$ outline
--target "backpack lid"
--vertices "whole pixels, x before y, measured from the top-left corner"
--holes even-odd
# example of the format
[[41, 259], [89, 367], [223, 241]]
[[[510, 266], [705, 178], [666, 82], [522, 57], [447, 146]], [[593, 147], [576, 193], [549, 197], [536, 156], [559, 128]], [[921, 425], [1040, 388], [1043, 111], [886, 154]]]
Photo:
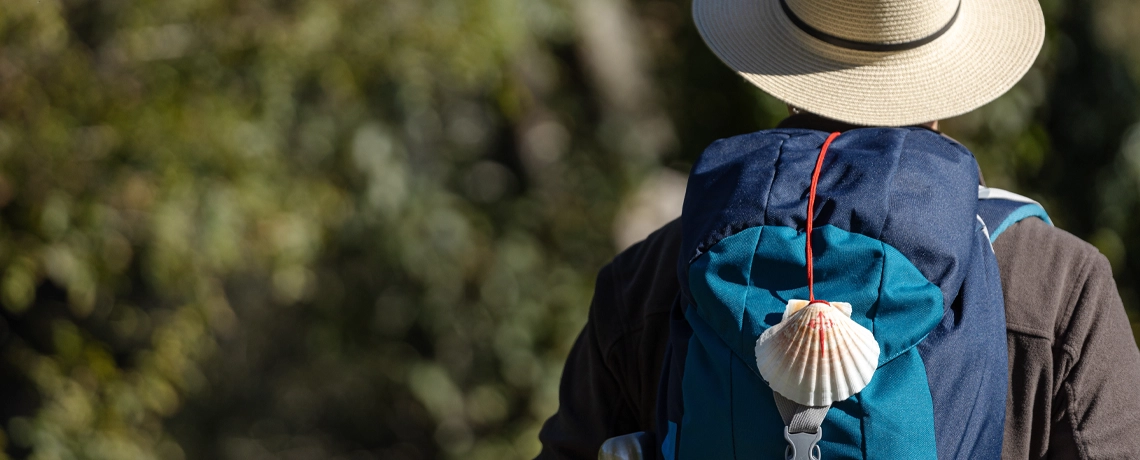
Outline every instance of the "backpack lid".
[[[976, 163], [971, 153], [953, 140], [924, 128], [906, 128], [869, 128], [847, 131], [832, 143], [819, 179], [815, 221], [817, 228], [830, 226], [887, 243], [900, 252], [931, 282], [943, 288], [943, 305], [950, 305], [964, 276], [961, 268], [969, 260], [976, 222], [979, 178]], [[764, 226], [784, 227], [804, 231], [808, 193], [816, 158], [828, 133], [804, 129], [773, 129], [716, 141], [702, 155], [691, 171], [682, 214], [683, 237], [678, 267], [683, 294], [691, 301], [690, 264], [720, 241], [749, 228]]]

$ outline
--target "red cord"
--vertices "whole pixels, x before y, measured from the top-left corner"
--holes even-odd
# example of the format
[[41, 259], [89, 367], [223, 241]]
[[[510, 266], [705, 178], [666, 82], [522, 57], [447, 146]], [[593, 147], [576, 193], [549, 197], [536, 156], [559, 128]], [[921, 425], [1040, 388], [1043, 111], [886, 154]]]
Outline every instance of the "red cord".
[[815, 168], [811, 182], [808, 206], [806, 229], [806, 253], [807, 271], [809, 294], [809, 303], [815, 302], [814, 289], [813, 260], [811, 237], [813, 229], [813, 225], [817, 184], [825, 156], [828, 149], [833, 140], [839, 136], [840, 132], [833, 132], [826, 140], [821, 149]]

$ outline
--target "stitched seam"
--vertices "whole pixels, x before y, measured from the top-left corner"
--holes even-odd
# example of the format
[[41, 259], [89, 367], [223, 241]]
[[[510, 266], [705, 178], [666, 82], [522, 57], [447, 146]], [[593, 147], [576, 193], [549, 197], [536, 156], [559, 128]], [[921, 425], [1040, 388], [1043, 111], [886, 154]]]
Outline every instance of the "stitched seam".
[[[619, 374], [615, 373], [611, 366], [613, 351], [607, 351], [603, 356], [603, 361], [610, 372], [617, 382], [617, 386], [622, 396], [622, 403], [630, 407], [630, 411], [634, 419], [639, 421], [638, 412], [633, 406], [633, 402], [640, 400], [632, 392], [632, 387], [637, 388], [641, 386], [636, 384], [631, 386], [626, 385], [624, 374]], [[626, 335], [620, 341], [624, 341], [630, 337]], [[634, 374], [640, 377], [639, 372]]]
[[[625, 412], [635, 415], [634, 420], [636, 420], [636, 413], [627, 400], [622, 399], [620, 402], [619, 410], [617, 410], [610, 416], [609, 425], [610, 429], [613, 430], [618, 427], [622, 412], [620, 409], [625, 409]], [[605, 440], [602, 441], [604, 444]]]
[[[733, 455], [733, 459], [737, 459], [737, 454], [736, 450], [737, 444], [735, 438], [736, 431], [735, 416], [735, 404], [729, 403], [729, 410], [730, 434]], [[729, 389], [729, 399], [731, 402], [732, 398], [734, 385], [733, 366], [732, 361], [735, 357], [732, 350], [727, 350], [728, 357]]]
[[[869, 457], [867, 435], [867, 426], [868, 424], [867, 417], [859, 417], [861, 441], [861, 451], [863, 460], [867, 460]], [[863, 406], [862, 396], [857, 394], [852, 398], [859, 403], [861, 409]]]
[[[968, 149], [960, 143], [952, 138], [943, 133], [938, 132], [938, 139], [950, 146], [954, 149], [972, 158], [975, 158], [974, 154]], [[979, 182], [983, 182], [979, 165], [978, 175], [979, 177]], [[915, 128], [911, 130], [921, 129], [925, 129], [923, 128]]]
[[[886, 208], [882, 224], [879, 228], [875, 239], [882, 241], [886, 229], [890, 224], [891, 209], [893, 209], [893, 193], [896, 188], [896, 174], [901, 167], [902, 157], [903, 153], [900, 153], [898, 160], [889, 173], [889, 181], [886, 188]], [[908, 138], [912, 131], [908, 130], [902, 141], [902, 145], [905, 145]]]
[[[614, 295], [619, 312], [623, 312], [626, 301], [623, 290], [621, 288], [624, 284], [624, 280], [621, 275], [622, 270], [620, 270], [618, 266], [611, 265], [610, 267], [611, 277], [614, 283], [613, 285]], [[625, 315], [619, 314], [617, 316], [621, 326], [622, 336], [624, 336], [626, 331], [629, 329], [629, 325], [626, 321]]]
[[[613, 349], [617, 347], [620, 342], [627, 340], [631, 336], [647, 329], [648, 328], [644, 325], [633, 328], [626, 332], [621, 334], [613, 340], [611, 344], [607, 346], [605, 350], [603, 350], [603, 354], [607, 356], [613, 352]], [[670, 312], [656, 312], [646, 316], [668, 315]]]
[[[630, 340], [632, 336], [647, 329], [644, 324], [623, 333], [617, 337], [602, 351], [603, 363], [608, 371], [613, 375], [619, 375], [612, 366], [612, 357], [615, 353], [614, 349], [624, 342]], [[628, 401], [641, 401], [631, 393], [631, 389], [622, 384], [623, 379], [619, 378], [614, 378], [619, 382], [617, 386]], [[651, 316], [668, 315], [670, 312], [656, 312], [645, 316]], [[640, 384], [635, 386], [640, 388]], [[635, 374], [640, 376], [640, 373]]]
[[880, 245], [882, 252], [882, 258], [878, 291], [878, 295], [874, 307], [874, 318], [871, 318], [872, 322], [872, 332], [873, 334], [876, 327], [876, 323], [874, 320], [878, 314], [878, 310], [881, 305], [883, 287], [885, 284], [885, 278], [887, 254], [886, 243], [880, 240]]
[[1036, 328], [1017, 323], [1012, 323], [1007, 320], [1006, 327], [1007, 333], [1012, 333], [1040, 338], [1047, 340], [1052, 344], [1053, 342], [1053, 334], [1049, 331], [1044, 329]]
[[[746, 278], [746, 287], [742, 305], [743, 309], [742, 314], [742, 321], [744, 316], [748, 314], [747, 308], [749, 295], [752, 287], [752, 272], [754, 267], [755, 255], [757, 251], [763, 235], [764, 228], [761, 225], [760, 229], [760, 233], [757, 238], [757, 240], [752, 253], [753, 254], [752, 263], [749, 264], [748, 274]], [[744, 330], [742, 327], [739, 335], [740, 347], [745, 350], [749, 349], [747, 348], [744, 338]]]
[[[622, 394], [624, 398], [624, 402], [627, 406], [632, 399], [631, 391], [624, 382], [624, 377], [626, 374], [623, 369], [618, 369], [618, 363], [612, 359], [613, 350], [619, 342], [627, 339], [632, 333], [623, 315], [618, 313], [617, 318], [621, 326], [621, 333], [615, 338], [609, 342], [602, 355], [603, 363], [609, 371], [616, 381], [616, 386]], [[621, 313], [624, 309], [625, 303], [625, 298], [622, 291], [619, 287], [623, 286], [620, 271], [615, 268], [618, 268], [610, 264], [610, 277], [614, 283], [613, 287], [617, 310]], [[597, 327], [595, 324], [595, 334], [597, 334]], [[602, 337], [596, 337], [597, 341]]]
[[768, 221], [768, 209], [774, 184], [776, 181], [779, 170], [778, 166], [782, 159], [786, 142], [791, 138], [790, 134], [781, 141], [781, 142], [777, 150], [777, 155], [773, 165], [773, 173], [772, 178], [767, 188], [767, 198], [763, 204], [764, 208], [764, 212], [762, 218], [761, 225], [765, 225]]
[[[1066, 417], [1072, 430], [1074, 445], [1082, 458], [1089, 458], [1087, 442], [1082, 438], [1081, 430], [1077, 422], [1077, 397], [1069, 375], [1072, 370], [1073, 363], [1079, 360], [1080, 353], [1068, 342], [1063, 342], [1060, 347], [1064, 357], [1065, 377], [1060, 384], [1068, 397], [1067, 412]], [[1063, 323], [1065, 327], [1062, 330], [1068, 329], [1072, 320], [1080, 294], [1087, 285], [1088, 275], [1091, 270], [1091, 262], [1089, 257], [1081, 257], [1078, 280], [1070, 290], [1065, 304], [1067, 309]], [[1054, 334], [1060, 334], [1061, 330], [1057, 330]]]
[[[1076, 308], [1077, 298], [1087, 283], [1088, 273], [1090, 270], [1090, 262], [1088, 257], [1082, 256], [1078, 270], [1077, 282], [1073, 284], [1069, 291], [1064, 303], [1066, 310], [1063, 317], [1059, 323], [1057, 328], [1054, 332], [1054, 341], [1064, 330], [1069, 328], [1071, 320]], [[1068, 343], [1063, 343], [1063, 348], [1067, 351], [1071, 350]]]
[[[881, 269], [878, 292], [875, 308], [875, 317], [877, 317], [879, 307], [881, 303], [883, 286], [885, 285], [886, 261], [888, 252], [886, 243], [882, 241], [883, 235], [889, 223], [892, 205], [892, 199], [895, 183], [895, 172], [899, 169], [902, 159], [900, 154], [899, 160], [895, 165], [890, 172], [890, 179], [887, 185], [885, 218], [876, 235], [875, 239], [880, 242], [882, 253], [882, 258]], [[911, 131], [907, 131], [902, 143], [904, 146], [908, 137]], [[876, 323], [872, 317], [872, 329], [876, 329]]]
[[1081, 458], [1090, 458], [1086, 443], [1082, 438], [1081, 431], [1076, 422], [1076, 413], [1075, 409], [1076, 403], [1075, 392], [1070, 382], [1064, 382], [1064, 386], [1069, 398], [1068, 411], [1067, 417], [1072, 428], [1074, 444], [1079, 452]]

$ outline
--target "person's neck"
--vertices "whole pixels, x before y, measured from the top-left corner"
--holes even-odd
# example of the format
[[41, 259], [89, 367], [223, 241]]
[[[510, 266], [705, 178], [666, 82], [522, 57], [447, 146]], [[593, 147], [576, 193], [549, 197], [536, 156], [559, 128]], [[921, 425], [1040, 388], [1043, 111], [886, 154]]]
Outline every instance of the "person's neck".
[[789, 116], [780, 122], [776, 128], [793, 128], [810, 129], [828, 132], [842, 132], [858, 128], [865, 127], [827, 118], [807, 112], [800, 112]]
[[[842, 132], [853, 129], [869, 127], [844, 122], [820, 116], [812, 113], [804, 112], [800, 112], [789, 116], [780, 122], [776, 128], [793, 128], [810, 129], [828, 132]], [[927, 124], [915, 125], [938, 132], [938, 122], [932, 122]]]
[[[827, 132], [842, 132], [859, 128], [865, 128], [866, 126], [855, 125], [831, 119], [805, 112], [801, 112], [790, 115], [778, 124], [777, 128], [809, 129]], [[938, 122], [931, 123], [918, 126], [946, 136], [946, 135], [937, 130]], [[979, 185], [985, 186], [985, 182], [979, 165], [978, 173], [979, 177]]]

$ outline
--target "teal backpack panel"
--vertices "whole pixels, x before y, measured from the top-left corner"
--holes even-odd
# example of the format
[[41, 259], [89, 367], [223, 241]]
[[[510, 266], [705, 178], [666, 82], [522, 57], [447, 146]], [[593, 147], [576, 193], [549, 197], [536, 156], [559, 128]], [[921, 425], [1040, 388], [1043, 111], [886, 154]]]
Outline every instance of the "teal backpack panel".
[[[679, 431], [679, 458], [777, 458], [783, 453], [782, 424], [769, 387], [758, 374], [753, 350], [758, 337], [768, 328], [780, 322], [788, 300], [807, 298], [804, 245], [806, 234], [787, 227], [762, 226], [750, 228], [722, 240], [690, 265], [689, 280], [695, 303], [684, 313], [694, 332], [689, 341], [682, 387], [685, 411]], [[828, 225], [816, 230], [813, 246], [821, 248], [815, 261], [817, 298], [852, 303], [852, 319], [873, 331], [881, 348], [880, 367], [870, 385], [854, 398], [836, 403], [825, 419], [820, 447], [826, 458], [863, 458], [866, 451], [885, 458], [935, 458], [934, 415], [925, 369], [915, 347], [943, 317], [942, 291], [930, 282], [896, 249], [877, 240]]]
[[[726, 344], [757, 373], [753, 353], [756, 340], [766, 329], [779, 323], [789, 300], [808, 298], [805, 265], [805, 234], [786, 227], [762, 226], [747, 229], [723, 240], [691, 264], [689, 273], [690, 287], [697, 312]], [[852, 319], [873, 332], [881, 348], [880, 363], [885, 363], [916, 345], [943, 317], [942, 292], [929, 281], [900, 253], [889, 245], [866, 236], [848, 232], [833, 226], [825, 226], [816, 230], [813, 246], [819, 248], [815, 263], [817, 281], [815, 287], [818, 298], [851, 303], [853, 310]]]
[[[682, 378], [682, 389], [687, 409], [681, 422], [677, 450], [679, 458], [736, 458], [735, 453], [733, 407], [747, 407], [733, 401], [733, 360], [733, 354], [700, 318], [689, 317], [693, 332], [686, 359], [686, 371]], [[783, 426], [773, 403], [769, 397], [768, 405], [772, 411], [766, 411], [779, 428]], [[759, 426], [772, 426], [771, 422]]]
[[866, 458], [917, 459], [937, 459], [933, 405], [924, 364], [917, 349], [912, 348], [885, 365], [880, 367], [869, 385], [856, 396], [866, 413], [862, 427], [865, 442], [868, 446]]

